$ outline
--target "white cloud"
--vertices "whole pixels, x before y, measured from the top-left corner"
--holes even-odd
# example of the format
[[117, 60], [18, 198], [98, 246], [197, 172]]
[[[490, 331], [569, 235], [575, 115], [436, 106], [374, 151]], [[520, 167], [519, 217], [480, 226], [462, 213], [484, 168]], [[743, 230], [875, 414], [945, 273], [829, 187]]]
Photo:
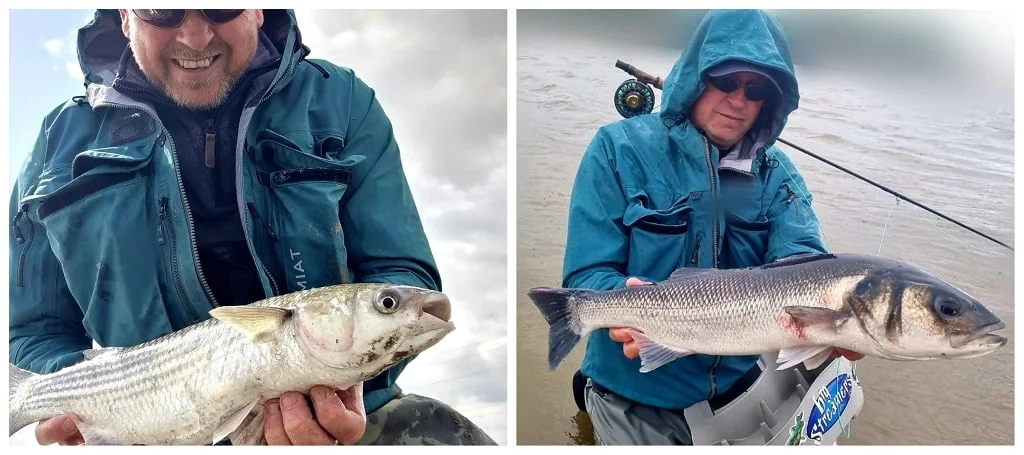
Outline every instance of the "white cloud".
[[444, 401], [478, 425], [500, 444], [506, 443], [507, 359], [506, 234], [506, 20], [504, 11], [296, 11], [304, 43], [312, 49], [311, 58], [322, 58], [351, 69], [373, 89], [392, 122], [406, 172], [447, 293], [452, 301], [455, 332], [411, 363], [398, 381], [406, 392], [428, 396]]
[[52, 67], [55, 72], [66, 72], [70, 78], [76, 81], [83, 81], [83, 74], [78, 61], [77, 48], [77, 29], [70, 30], [65, 38], [53, 38], [43, 41], [42, 46], [48, 55], [53, 59], [53, 63]]
[[45, 49], [51, 56], [60, 57], [63, 50], [65, 46], [63, 40], [58, 38], [54, 38], [46, 41], [42, 44]]
[[65, 69], [67, 72], [69, 77], [77, 81], [84, 78], [82, 70], [77, 60], [65, 60]]

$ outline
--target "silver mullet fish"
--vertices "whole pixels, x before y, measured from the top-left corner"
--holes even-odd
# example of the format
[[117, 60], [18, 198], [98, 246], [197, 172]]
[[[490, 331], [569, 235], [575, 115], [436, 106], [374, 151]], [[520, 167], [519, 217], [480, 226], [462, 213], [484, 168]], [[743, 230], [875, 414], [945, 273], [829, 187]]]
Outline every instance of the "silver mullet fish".
[[262, 403], [287, 391], [308, 392], [312, 386], [322, 384], [344, 389], [373, 377], [402, 360], [433, 346], [452, 330], [449, 299], [442, 293], [413, 287], [381, 284], [353, 284], [316, 288], [267, 299], [249, 305], [218, 307], [211, 311], [212, 318], [141, 345], [86, 352], [87, 360], [47, 375], [37, 375], [10, 365], [10, 434], [34, 422], [70, 412], [80, 417], [79, 428], [87, 444], [197, 445], [215, 443], [229, 437], [233, 444], [250, 444], [263, 442]]
[[807, 368], [815, 369], [830, 357], [833, 346], [889, 360], [914, 360], [975, 357], [987, 354], [1004, 345], [1008, 339], [988, 332], [1004, 328], [1004, 324], [981, 303], [950, 284], [908, 264], [880, 257], [848, 254], [825, 254], [791, 258], [763, 266], [740, 269], [679, 269], [661, 283], [609, 291], [551, 288], [534, 288], [528, 294], [549, 324], [549, 368], [556, 369], [582, 337], [599, 328], [621, 327], [635, 329], [632, 334], [640, 346], [641, 372], [648, 372], [681, 357], [697, 353], [713, 355], [753, 355], [779, 351], [779, 370], [804, 362]]

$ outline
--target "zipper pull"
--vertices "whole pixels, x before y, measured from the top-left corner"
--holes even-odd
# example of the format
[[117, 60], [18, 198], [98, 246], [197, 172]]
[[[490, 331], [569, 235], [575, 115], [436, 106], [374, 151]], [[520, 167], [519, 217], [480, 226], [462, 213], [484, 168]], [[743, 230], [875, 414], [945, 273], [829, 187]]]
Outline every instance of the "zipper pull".
[[28, 204], [23, 204], [16, 216], [12, 224], [12, 230], [15, 237], [17, 243], [20, 244], [24, 243], [25, 238], [18, 225], [20, 221], [27, 212], [28, 208]]
[[789, 195], [789, 198], [785, 201], [788, 203], [792, 203], [795, 199], [795, 194], [791, 188], [788, 183], [784, 184], [783, 183], [784, 189], [785, 188]]
[[207, 131], [205, 134], [205, 164], [207, 168], [212, 169], [215, 167], [215, 133], [211, 131]]
[[159, 245], [164, 245], [166, 243], [166, 239], [164, 235], [164, 230], [163, 225], [168, 213], [168, 197], [163, 197], [160, 201], [159, 214], [159, 218], [160, 222], [158, 225], [157, 233], [158, 241]]
[[691, 265], [695, 266], [697, 265], [700, 245], [703, 237], [703, 233], [698, 231], [695, 247], [690, 260]]
[[[792, 189], [789, 184], [783, 184], [789, 194], [789, 198], [786, 200], [787, 204], [791, 204], [795, 201], [796, 197], [795, 193]], [[799, 205], [795, 205], [796, 214], [799, 215]]]
[[267, 221], [261, 217], [259, 215], [256, 211], [253, 203], [247, 202], [246, 204], [248, 209], [254, 218], [256, 220], [260, 222], [263, 226], [272, 240], [276, 241], [280, 238], [273, 230]]

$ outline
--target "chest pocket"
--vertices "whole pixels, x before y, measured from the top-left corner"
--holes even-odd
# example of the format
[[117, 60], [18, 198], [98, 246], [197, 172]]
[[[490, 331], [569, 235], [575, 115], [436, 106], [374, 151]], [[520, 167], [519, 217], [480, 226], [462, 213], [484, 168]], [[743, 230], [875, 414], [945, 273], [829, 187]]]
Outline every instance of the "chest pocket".
[[353, 168], [366, 158], [361, 155], [342, 157], [343, 139], [332, 135], [313, 136], [310, 146], [302, 147], [295, 141], [269, 130], [260, 133], [251, 149], [256, 165], [257, 178], [263, 191], [258, 204], [249, 202], [247, 208], [256, 228], [266, 231], [267, 236], [257, 236], [257, 250], [274, 251], [273, 257], [280, 261], [271, 271], [288, 285], [281, 292], [291, 292], [325, 285], [352, 282], [348, 265], [344, 231], [340, 219]]
[[721, 194], [724, 208], [725, 227], [720, 258], [722, 268], [739, 268], [763, 264], [768, 245], [770, 223], [763, 212], [762, 195], [764, 186], [757, 178], [726, 171], [721, 173]]
[[[685, 265], [690, 254], [697, 246], [689, 244], [688, 238], [691, 228], [693, 209], [690, 205], [689, 197], [667, 197], [662, 201], [651, 200], [646, 194], [632, 199], [624, 214], [623, 223], [629, 230], [629, 257], [626, 275], [645, 277], [651, 279], [664, 279], [674, 270]], [[659, 201], [664, 208], [658, 208]]]
[[[35, 196], [27, 206], [35, 205], [35, 217], [44, 228], [52, 252], [61, 265], [69, 291], [83, 310], [85, 327], [92, 337], [104, 346], [121, 346], [138, 342], [133, 336], [138, 333], [163, 333], [169, 328], [158, 281], [161, 261], [156, 239], [157, 209], [152, 205], [150, 156], [152, 143], [142, 145], [89, 150], [77, 155], [72, 169], [54, 170], [51, 182], [68, 181], [48, 194]], [[124, 331], [124, 326], [139, 327], [139, 331]]]

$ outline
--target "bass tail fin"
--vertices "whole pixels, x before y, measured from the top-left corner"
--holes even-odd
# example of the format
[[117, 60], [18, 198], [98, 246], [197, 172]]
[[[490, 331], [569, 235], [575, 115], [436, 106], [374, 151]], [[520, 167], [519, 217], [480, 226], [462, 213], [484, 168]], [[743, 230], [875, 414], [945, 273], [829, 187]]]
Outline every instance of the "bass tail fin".
[[528, 294], [549, 325], [549, 349], [548, 358], [550, 370], [555, 370], [565, 359], [581, 339], [581, 335], [573, 330], [570, 324], [572, 305], [571, 299], [584, 291], [560, 288], [535, 288], [530, 290]]
[[9, 402], [10, 420], [9, 425], [10, 436], [35, 421], [24, 414], [21, 410], [24, 397], [19, 392], [23, 384], [29, 379], [37, 375], [36, 374], [19, 368], [13, 364], [10, 364], [9, 385]]

